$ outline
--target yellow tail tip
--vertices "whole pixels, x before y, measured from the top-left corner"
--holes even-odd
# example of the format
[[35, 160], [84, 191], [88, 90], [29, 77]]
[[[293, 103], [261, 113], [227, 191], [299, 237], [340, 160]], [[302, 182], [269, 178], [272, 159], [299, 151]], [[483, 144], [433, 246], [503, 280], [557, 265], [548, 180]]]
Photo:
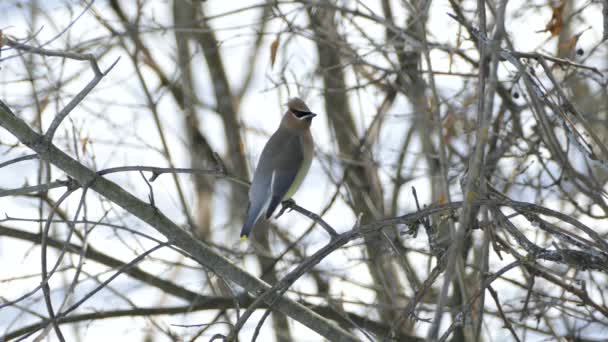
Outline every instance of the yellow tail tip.
[[248, 236], [245, 235], [241, 235], [240, 238], [241, 241], [246, 241], [248, 240]]

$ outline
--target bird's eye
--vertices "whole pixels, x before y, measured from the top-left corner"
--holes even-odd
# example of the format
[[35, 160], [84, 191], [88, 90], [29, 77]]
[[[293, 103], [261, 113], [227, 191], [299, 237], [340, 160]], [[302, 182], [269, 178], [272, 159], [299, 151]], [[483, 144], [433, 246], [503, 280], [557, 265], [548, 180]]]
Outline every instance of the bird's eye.
[[295, 110], [296, 109], [291, 109], [291, 110], [294, 114], [296, 117], [300, 118], [304, 116], [312, 114], [311, 112]]

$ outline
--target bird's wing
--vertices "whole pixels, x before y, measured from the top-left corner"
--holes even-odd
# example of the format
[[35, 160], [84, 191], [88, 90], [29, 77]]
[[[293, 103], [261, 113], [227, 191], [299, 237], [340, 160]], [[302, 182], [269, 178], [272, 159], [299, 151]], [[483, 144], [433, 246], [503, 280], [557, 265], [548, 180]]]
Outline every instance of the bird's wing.
[[270, 217], [277, 207], [294, 182], [298, 173], [302, 167], [304, 159], [304, 153], [301, 140], [297, 135], [287, 140], [285, 144], [278, 153], [275, 154], [274, 159], [274, 166], [271, 183], [271, 189], [272, 197], [266, 213], [266, 218], [270, 218]]

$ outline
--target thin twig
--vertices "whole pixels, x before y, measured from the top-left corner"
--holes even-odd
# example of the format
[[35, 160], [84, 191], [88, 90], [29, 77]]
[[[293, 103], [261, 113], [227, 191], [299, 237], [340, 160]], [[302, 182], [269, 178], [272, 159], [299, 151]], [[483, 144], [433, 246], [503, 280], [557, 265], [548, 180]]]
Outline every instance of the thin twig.
[[1, 163], [0, 164], [0, 168], [6, 167], [6, 166], [23, 161], [29, 160], [36, 159], [38, 158], [37, 154], [29, 154], [31, 155], [27, 155], [15, 158], [11, 160]]
[[318, 215], [298, 205], [293, 200], [290, 200], [282, 202], [282, 208], [276, 216], [276, 218], [280, 217], [286, 209], [290, 209], [302, 214], [320, 225], [330, 236], [332, 240], [336, 238], [338, 234], [332, 226], [330, 225]]

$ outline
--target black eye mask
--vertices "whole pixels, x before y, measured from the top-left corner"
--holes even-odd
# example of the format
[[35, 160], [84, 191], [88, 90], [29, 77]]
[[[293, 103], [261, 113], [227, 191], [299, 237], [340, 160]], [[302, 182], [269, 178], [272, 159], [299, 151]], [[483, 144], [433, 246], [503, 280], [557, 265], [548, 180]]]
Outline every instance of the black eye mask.
[[308, 115], [315, 114], [309, 111], [303, 111], [292, 109], [291, 110], [295, 115], [296, 117], [301, 118], [307, 115]]

